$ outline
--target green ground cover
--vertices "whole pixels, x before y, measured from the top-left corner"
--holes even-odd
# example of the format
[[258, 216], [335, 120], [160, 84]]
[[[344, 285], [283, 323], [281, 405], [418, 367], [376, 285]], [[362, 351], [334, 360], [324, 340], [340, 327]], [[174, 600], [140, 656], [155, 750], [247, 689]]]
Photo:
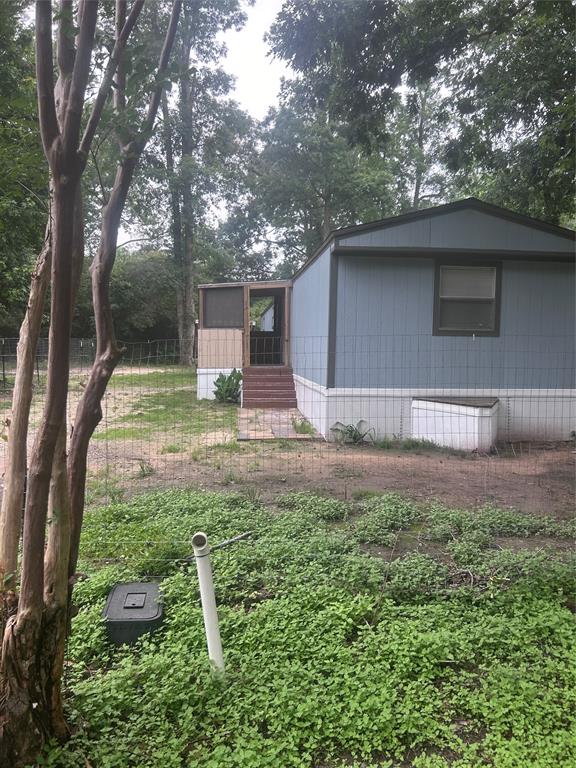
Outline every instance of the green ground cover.
[[[576, 687], [573, 560], [560, 549], [570, 525], [491, 508], [473, 512], [415, 504], [395, 494], [372, 496], [355, 504], [303, 494], [286, 494], [274, 510], [239, 494], [169, 491], [140, 497], [86, 514], [80, 570], [88, 576], [76, 586], [75, 599], [80, 608], [68, 650], [67, 707], [74, 734], [66, 748], [52, 747], [42, 764], [67, 768], [242, 768], [445, 767], [556, 768], [575, 764], [576, 752], [573, 736]], [[100, 617], [107, 593], [115, 582], [145, 578], [160, 580], [165, 604], [165, 624], [157, 634], [131, 649], [114, 649], [106, 643]], [[254, 531], [253, 539], [212, 555], [227, 668], [225, 680], [209, 673], [194, 564], [179, 561], [190, 553], [190, 536], [200, 528], [215, 542], [246, 530]], [[407, 535], [417, 537], [420, 550], [386, 558], [369, 553], [374, 541], [395, 547]], [[539, 549], [505, 550], [495, 546], [495, 536], [524, 536], [527, 543], [544, 534], [548, 537]]]
[[171, 434], [186, 436], [218, 431], [236, 433], [237, 421], [237, 406], [227, 403], [196, 399], [196, 375], [189, 369], [169, 369], [119, 375], [112, 380], [113, 384], [110, 390], [110, 399], [113, 404], [115, 393], [130, 394], [130, 406], [128, 411], [108, 420], [107, 428], [96, 432], [94, 438], [100, 440], [128, 440], [149, 439], [152, 434], [170, 430]]

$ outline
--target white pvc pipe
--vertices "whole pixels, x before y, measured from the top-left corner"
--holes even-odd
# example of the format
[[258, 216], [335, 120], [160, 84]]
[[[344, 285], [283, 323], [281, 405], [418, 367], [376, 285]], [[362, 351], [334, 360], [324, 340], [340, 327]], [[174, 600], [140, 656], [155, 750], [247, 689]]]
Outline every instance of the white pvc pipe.
[[224, 661], [219, 626], [214, 588], [210, 557], [210, 549], [207, 536], [204, 532], [196, 532], [192, 538], [192, 544], [195, 557], [199, 582], [200, 593], [209, 658], [214, 665], [220, 672], [224, 673]]

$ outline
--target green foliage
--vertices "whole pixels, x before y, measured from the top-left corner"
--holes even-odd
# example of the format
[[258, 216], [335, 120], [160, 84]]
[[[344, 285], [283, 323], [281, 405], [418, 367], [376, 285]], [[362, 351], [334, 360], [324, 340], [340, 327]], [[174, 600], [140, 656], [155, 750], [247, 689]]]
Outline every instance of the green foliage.
[[453, 455], [467, 455], [466, 451], [454, 449], [439, 445], [428, 439], [408, 438], [401, 438], [395, 437], [389, 438], [385, 437], [374, 441], [374, 446], [382, 450], [398, 450], [410, 452], [426, 452], [424, 453], [438, 452]]
[[474, 533], [478, 535], [501, 536], [534, 536], [539, 535], [561, 537], [573, 537], [576, 530], [574, 521], [557, 521], [552, 518], [526, 515], [512, 510], [503, 510], [489, 505], [477, 510], [453, 510], [437, 504], [431, 506], [427, 514], [427, 538], [438, 541], [449, 541], [463, 534]]
[[24, 22], [23, 3], [19, 0], [3, 0], [0, 17], [0, 166], [2, 173], [0, 184], [0, 318], [0, 334], [9, 336], [17, 334], [25, 309], [33, 263], [42, 245], [48, 211], [48, 172], [39, 138], [36, 111], [33, 35], [28, 23]]
[[396, 494], [386, 494], [369, 498], [361, 504], [362, 516], [355, 521], [355, 534], [360, 542], [376, 544], [384, 546], [392, 546], [396, 539], [396, 533], [401, 530], [409, 528], [422, 514], [415, 504]]
[[[532, 766], [554, 768], [576, 758], [570, 734], [576, 708], [573, 617], [565, 605], [573, 594], [574, 565], [547, 554], [492, 551], [476, 539], [491, 575], [488, 589], [454, 585], [451, 564], [417, 551], [389, 563], [361, 552], [346, 527], [321, 520], [331, 500], [307, 494], [290, 494], [279, 500], [280, 513], [240, 494], [171, 491], [138, 497], [127, 503], [91, 511], [84, 523], [81, 569], [87, 576], [75, 586], [76, 615], [68, 651], [67, 680], [73, 734], [66, 746], [51, 745], [43, 763], [64, 768], [83, 768], [86, 764], [124, 768], [258, 768], [369, 767], [409, 764], [423, 768], [448, 768], [441, 755], [450, 755], [450, 765], [465, 768]], [[107, 593], [116, 582], [151, 577], [161, 580], [166, 622], [160, 631], [132, 648], [115, 649], [104, 640], [101, 612]], [[214, 543], [250, 529], [254, 537], [212, 555], [227, 671], [225, 680], [209, 672], [194, 563], [188, 562], [191, 535], [201, 528]], [[417, 507], [394, 493], [366, 500], [361, 519], [378, 508], [389, 517], [391, 531], [418, 521]]]
[[327, 497], [301, 492], [293, 492], [281, 496], [278, 500], [278, 505], [282, 508], [306, 514], [311, 514], [324, 521], [338, 521], [346, 519], [350, 511], [349, 505], [345, 502]]
[[290, 272], [315, 250], [333, 228], [380, 218], [393, 207], [392, 183], [394, 178], [386, 155], [369, 157], [350, 142], [347, 124], [327, 119], [326, 110], [310, 108], [305, 104], [296, 84], [284, 83], [281, 95], [281, 107], [270, 110], [261, 131], [262, 149], [253, 183], [254, 204], [268, 225], [278, 232], [276, 240], [285, 259], [284, 270]]
[[448, 575], [448, 567], [426, 554], [414, 552], [391, 562], [388, 585], [391, 595], [399, 600], [421, 597], [430, 593], [438, 592], [444, 585]]
[[368, 423], [364, 420], [360, 420], [355, 424], [344, 424], [341, 422], [336, 422], [330, 429], [337, 441], [346, 444], [352, 444], [357, 445], [366, 442], [373, 443], [375, 434], [374, 428], [369, 427]]
[[[573, 69], [575, 20], [572, 4], [567, 2], [444, 0], [435, 3], [357, 0], [352, 19], [348, 0], [306, 0], [285, 2], [270, 33], [271, 49], [297, 72], [300, 92], [309, 109], [323, 109], [332, 119], [346, 124], [352, 142], [371, 149], [375, 156], [387, 152], [398, 157], [399, 201], [405, 201], [413, 190], [413, 207], [448, 197], [453, 199], [472, 194], [518, 211], [556, 222], [573, 220], [575, 123], [574, 92], [568, 73]], [[409, 98], [398, 98], [399, 85], [410, 88]], [[431, 86], [438, 98], [427, 99], [426, 89]]]
[[161, 453], [166, 454], [174, 454], [181, 453], [184, 449], [180, 444], [174, 443], [169, 443], [162, 447]]
[[314, 436], [316, 432], [313, 426], [309, 421], [304, 418], [297, 419], [293, 417], [292, 423], [294, 430], [297, 434], [302, 434]]
[[[111, 282], [110, 297], [117, 337], [124, 341], [143, 340], [162, 338], [175, 338], [177, 334], [175, 321], [176, 314], [175, 277], [170, 257], [164, 252], [145, 250], [134, 252], [119, 249]], [[73, 327], [73, 334], [83, 337], [91, 337], [94, 333], [92, 314], [91, 287], [89, 272], [87, 267], [83, 275]]]
[[217, 401], [222, 402], [239, 403], [241, 395], [242, 372], [234, 368], [230, 374], [220, 373], [214, 382], [214, 394]]

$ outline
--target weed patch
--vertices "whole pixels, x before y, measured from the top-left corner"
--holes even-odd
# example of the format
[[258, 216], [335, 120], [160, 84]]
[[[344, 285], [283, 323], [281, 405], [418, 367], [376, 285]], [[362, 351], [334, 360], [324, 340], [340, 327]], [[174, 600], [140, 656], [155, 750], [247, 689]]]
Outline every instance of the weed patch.
[[[74, 619], [67, 664], [68, 713], [74, 733], [65, 747], [51, 746], [43, 764], [67, 768], [90, 765], [117, 768], [329, 768], [410, 765], [414, 768], [467, 768], [570, 765], [576, 758], [571, 732], [576, 708], [576, 675], [571, 661], [576, 645], [573, 616], [567, 605], [574, 591], [574, 563], [550, 553], [514, 553], [490, 548], [491, 533], [457, 524], [458, 536], [447, 540], [445, 561], [418, 551], [388, 563], [363, 552], [349, 528], [372, 516], [387, 534], [418, 524], [422, 536], [442, 519], [393, 493], [364, 500], [360, 516], [334, 527], [350, 509], [341, 502], [309, 494], [289, 494], [280, 499], [281, 515], [264, 507], [256, 494], [171, 491], [143, 496], [86, 514], [80, 568], [87, 577], [74, 590], [79, 612]], [[109, 647], [102, 630], [101, 612], [108, 590], [119, 581], [150, 578], [161, 581], [166, 623], [159, 632], [130, 649]], [[251, 529], [253, 538], [212, 554], [227, 672], [225, 680], [210, 675], [194, 564], [187, 561], [194, 531], [205, 530], [213, 543]], [[491, 532], [498, 527], [487, 511], [483, 521]], [[471, 584], [466, 568], [471, 567], [478, 580]]]

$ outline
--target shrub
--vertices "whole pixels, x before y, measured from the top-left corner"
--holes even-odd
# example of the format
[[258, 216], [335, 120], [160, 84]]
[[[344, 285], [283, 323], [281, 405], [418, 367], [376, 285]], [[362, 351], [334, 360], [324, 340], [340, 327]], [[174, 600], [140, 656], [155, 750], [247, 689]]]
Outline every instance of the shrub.
[[214, 394], [217, 401], [222, 402], [240, 403], [242, 372], [234, 368], [231, 373], [227, 375], [222, 372], [215, 380]]
[[375, 433], [374, 428], [369, 427], [368, 423], [364, 420], [360, 420], [355, 424], [344, 424], [340, 422], [336, 422], [330, 429], [334, 436], [337, 442], [345, 444], [360, 444], [364, 442], [368, 442], [373, 443], [375, 438]]

